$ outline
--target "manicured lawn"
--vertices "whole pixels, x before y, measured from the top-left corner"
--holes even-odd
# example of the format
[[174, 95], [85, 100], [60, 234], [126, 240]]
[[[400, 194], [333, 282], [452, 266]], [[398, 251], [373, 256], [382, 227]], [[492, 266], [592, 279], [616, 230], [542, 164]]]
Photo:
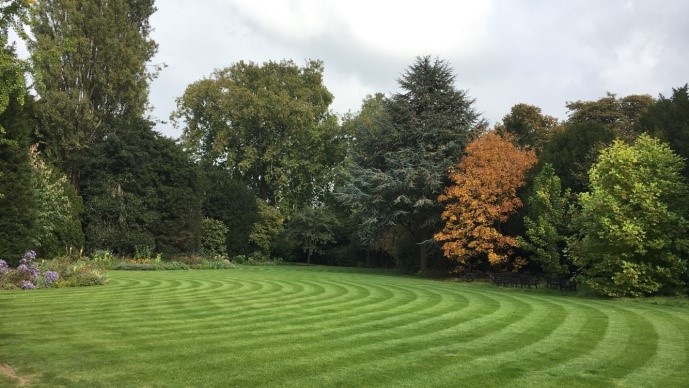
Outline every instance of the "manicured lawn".
[[294, 386], [298, 387], [345, 386], [642, 386], [689, 387], [689, 308], [658, 306], [643, 302], [594, 300], [553, 293], [496, 288], [489, 284], [443, 282], [395, 276], [380, 272], [330, 268], [328, 267], [246, 267], [230, 270], [131, 272], [111, 272], [109, 286], [29, 291], [0, 291], [0, 386], [16, 384], [17, 380], [3, 376], [13, 371], [33, 386]]

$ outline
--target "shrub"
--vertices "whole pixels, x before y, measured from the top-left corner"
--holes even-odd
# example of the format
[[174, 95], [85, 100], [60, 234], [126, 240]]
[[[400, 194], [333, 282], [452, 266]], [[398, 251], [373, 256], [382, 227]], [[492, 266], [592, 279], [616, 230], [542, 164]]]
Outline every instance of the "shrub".
[[226, 239], [229, 228], [221, 221], [209, 218], [204, 218], [202, 225], [202, 238], [201, 253], [205, 256], [220, 256], [226, 259], [227, 253]]
[[188, 266], [192, 266], [194, 265], [201, 264], [204, 262], [204, 258], [200, 256], [196, 255], [186, 255], [182, 256], [175, 256], [173, 259], [174, 262], [177, 262], [182, 263]]
[[10, 269], [4, 261], [0, 260], [0, 289], [23, 289], [27, 290], [38, 288], [83, 286], [90, 285], [105, 284], [107, 280], [103, 271], [91, 262], [83, 260], [75, 260], [69, 257], [64, 257], [42, 262], [40, 268], [35, 263], [36, 255], [34, 251], [27, 251], [20, 261], [16, 269]]
[[236, 267], [229, 260], [225, 259], [223, 260], [216, 260], [206, 261], [201, 264], [194, 265], [190, 268], [197, 269], [231, 269]]
[[[59, 278], [54, 280], [53, 283], [56, 287], [72, 287], [98, 285], [106, 284], [108, 280], [105, 274], [105, 269], [102, 262], [80, 259], [75, 259], [68, 257], [60, 257], [45, 262], [41, 265], [45, 271], [44, 276], [48, 277], [50, 272], [54, 272], [59, 274]], [[39, 282], [48, 280], [47, 278], [42, 280], [39, 277]]]

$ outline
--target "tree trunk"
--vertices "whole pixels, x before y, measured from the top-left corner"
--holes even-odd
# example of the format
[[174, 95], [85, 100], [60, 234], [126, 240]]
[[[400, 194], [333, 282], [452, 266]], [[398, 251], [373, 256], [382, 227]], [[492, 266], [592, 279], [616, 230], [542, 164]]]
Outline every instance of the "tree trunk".
[[424, 271], [427, 270], [428, 266], [428, 255], [426, 247], [424, 244], [421, 244], [419, 248], [419, 257], [420, 271]]
[[307, 265], [310, 265], [311, 255], [312, 257], [312, 252], [310, 251], [309, 250], [307, 257]]

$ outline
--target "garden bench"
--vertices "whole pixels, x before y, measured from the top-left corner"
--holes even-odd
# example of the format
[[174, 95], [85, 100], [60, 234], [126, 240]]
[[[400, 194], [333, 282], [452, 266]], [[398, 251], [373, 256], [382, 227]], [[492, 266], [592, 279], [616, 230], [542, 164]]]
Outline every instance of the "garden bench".
[[492, 275], [493, 283], [498, 286], [512, 286], [516, 287], [518, 286], [531, 288], [533, 286], [537, 288], [540, 281], [540, 276], [527, 273], [493, 273]]
[[558, 289], [562, 291], [566, 290], [571, 291], [577, 291], [577, 285], [576, 281], [572, 278], [561, 276], [551, 276], [546, 278], [546, 287], [553, 289]]
[[469, 271], [467, 272], [463, 272], [458, 275], [459, 279], [469, 282], [471, 282], [475, 280], [481, 279], [485, 276], [482, 272], [478, 271]]
[[531, 288], [533, 286], [538, 289], [538, 285], [540, 281], [540, 280], [539, 276], [530, 274], [521, 274], [519, 277], [519, 283], [522, 288], [525, 287]]

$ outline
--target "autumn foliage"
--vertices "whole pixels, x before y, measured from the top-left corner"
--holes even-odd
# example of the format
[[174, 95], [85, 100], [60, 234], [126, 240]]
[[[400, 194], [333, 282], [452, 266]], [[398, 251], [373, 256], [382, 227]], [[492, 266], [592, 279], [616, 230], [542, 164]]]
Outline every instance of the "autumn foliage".
[[451, 171], [449, 176], [452, 183], [438, 199], [446, 206], [441, 216], [444, 223], [444, 229], [433, 237], [440, 242], [445, 256], [461, 263], [474, 256], [485, 254], [492, 265], [500, 264], [505, 262], [512, 248], [517, 246], [516, 238], [502, 234], [499, 227], [523, 205], [517, 194], [517, 190], [525, 185], [525, 173], [537, 163], [534, 151], [520, 150], [507, 138], [493, 132], [489, 132], [467, 145], [465, 155], [457, 167]]

